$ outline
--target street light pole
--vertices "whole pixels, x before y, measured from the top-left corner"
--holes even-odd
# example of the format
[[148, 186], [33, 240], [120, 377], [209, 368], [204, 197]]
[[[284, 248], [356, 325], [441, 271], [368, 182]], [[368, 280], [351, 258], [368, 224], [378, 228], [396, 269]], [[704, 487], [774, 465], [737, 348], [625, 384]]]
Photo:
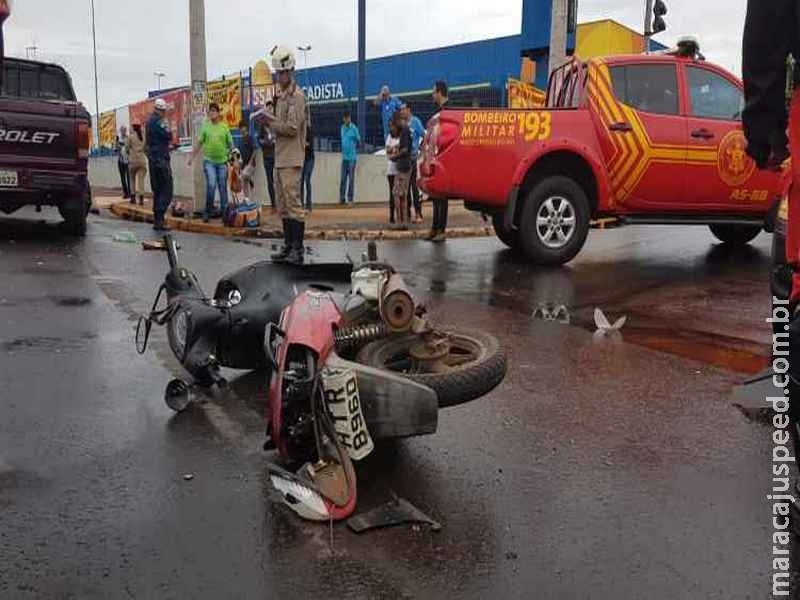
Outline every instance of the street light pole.
[[92, 35], [93, 41], [94, 78], [95, 90], [96, 112], [96, 125], [94, 129], [95, 146], [99, 148], [99, 130], [100, 126], [99, 117], [99, 89], [98, 80], [97, 57], [96, 27], [95, 20], [95, 9], [94, 0], [91, 0]]
[[312, 47], [311, 45], [306, 45], [304, 46], [298, 46], [297, 50], [303, 53], [304, 59], [304, 72], [306, 83], [306, 85], [310, 85], [309, 79], [308, 68], [308, 53], [311, 51]]
[[645, 45], [644, 50], [645, 54], [649, 54], [650, 44], [650, 40], [653, 34], [652, 29], [653, 5], [653, 0], [646, 0], [645, 18], [644, 25], [644, 43]]
[[[190, 10], [190, 68], [192, 83], [192, 144], [195, 144], [207, 110], [207, 77], [206, 54], [205, 13], [204, 0], [189, 0]], [[200, 207], [205, 194], [205, 187], [201, 161], [194, 161], [193, 176], [193, 208], [196, 209]]]
[[156, 71], [153, 75], [157, 77], [157, 87], [158, 91], [160, 91], [162, 86], [161, 85], [161, 79], [165, 77], [167, 75], [163, 72]]
[[357, 105], [358, 127], [363, 144], [366, 139], [366, 112], [365, 89], [366, 53], [366, 0], [358, 0], [358, 72], [357, 76], [358, 82], [358, 96]]

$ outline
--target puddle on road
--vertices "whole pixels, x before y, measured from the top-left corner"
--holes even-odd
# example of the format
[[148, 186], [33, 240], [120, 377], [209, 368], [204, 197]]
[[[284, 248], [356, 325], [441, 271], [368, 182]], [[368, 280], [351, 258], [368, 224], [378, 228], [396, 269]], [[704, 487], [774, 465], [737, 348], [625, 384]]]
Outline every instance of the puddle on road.
[[57, 305], [68, 307], [76, 307], [85, 306], [91, 304], [92, 300], [88, 297], [74, 296], [49, 296], [48, 298]]
[[[626, 342], [739, 373], [748, 374], [757, 374], [769, 366], [771, 350], [769, 346], [750, 340], [704, 331], [689, 329], [682, 329], [676, 326], [668, 328], [647, 323], [647, 318], [635, 313], [628, 313], [628, 323], [622, 329], [622, 339]], [[593, 333], [597, 330], [594, 322], [573, 315], [569, 323]]]
[[89, 342], [97, 338], [97, 334], [85, 333], [76, 337], [70, 338], [43, 336], [39, 336], [19, 337], [4, 341], [0, 345], [5, 350], [10, 353], [32, 350], [54, 351], [56, 352], [81, 350], [88, 346]]

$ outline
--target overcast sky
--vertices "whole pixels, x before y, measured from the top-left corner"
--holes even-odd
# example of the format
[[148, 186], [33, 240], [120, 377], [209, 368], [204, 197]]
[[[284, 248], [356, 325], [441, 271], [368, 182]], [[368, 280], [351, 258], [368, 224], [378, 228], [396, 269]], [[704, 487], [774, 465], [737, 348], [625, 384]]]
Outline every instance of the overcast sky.
[[[210, 78], [247, 68], [277, 42], [294, 45], [311, 44], [310, 66], [356, 59], [356, 0], [206, 0], [208, 67]], [[147, 90], [157, 87], [154, 71], [166, 72], [165, 87], [188, 83], [188, 0], [95, 0], [101, 111], [146, 97]], [[472, 0], [367, 0], [367, 55], [370, 57], [520, 33], [522, 0], [495, 0], [476, 2]], [[5, 26], [7, 55], [26, 56], [26, 46], [37, 46], [36, 57], [61, 63], [70, 70], [79, 99], [94, 111], [90, 0], [15, 0], [12, 16]], [[706, 56], [739, 74], [745, 0], [668, 0], [668, 31], [657, 38], [670, 45], [679, 35], [698, 34]], [[644, 0], [579, 0], [579, 21], [612, 18], [640, 31], [643, 27]]]

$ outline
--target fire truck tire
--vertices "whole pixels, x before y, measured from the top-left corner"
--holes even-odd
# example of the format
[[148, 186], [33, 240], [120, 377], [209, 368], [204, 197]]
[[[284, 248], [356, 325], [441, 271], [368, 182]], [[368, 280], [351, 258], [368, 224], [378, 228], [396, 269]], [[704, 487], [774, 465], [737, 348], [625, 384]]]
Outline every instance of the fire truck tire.
[[405, 370], [408, 365], [410, 349], [420, 341], [418, 336], [405, 334], [395, 335], [372, 342], [360, 349], [356, 361], [374, 368], [390, 370], [432, 389], [437, 393], [439, 408], [455, 406], [477, 399], [489, 393], [503, 381], [507, 368], [506, 355], [499, 342], [493, 335], [475, 331], [466, 332], [454, 331], [447, 331], [451, 335], [453, 356], [463, 358], [469, 355], [469, 360], [440, 373], [410, 373]]
[[715, 237], [724, 243], [739, 245], [745, 245], [757, 237], [764, 228], [760, 225], [737, 225], [716, 224], [708, 226]]
[[518, 232], [508, 229], [505, 225], [505, 215], [502, 213], [497, 213], [492, 216], [492, 222], [494, 230], [498, 239], [511, 249], [518, 249], [519, 247]]
[[575, 180], [565, 176], [558, 175], [548, 177], [536, 184], [528, 195], [523, 207], [519, 231], [520, 246], [530, 260], [538, 264], [556, 266], [568, 263], [579, 253], [585, 243], [590, 228], [590, 211], [589, 204], [585, 191]]

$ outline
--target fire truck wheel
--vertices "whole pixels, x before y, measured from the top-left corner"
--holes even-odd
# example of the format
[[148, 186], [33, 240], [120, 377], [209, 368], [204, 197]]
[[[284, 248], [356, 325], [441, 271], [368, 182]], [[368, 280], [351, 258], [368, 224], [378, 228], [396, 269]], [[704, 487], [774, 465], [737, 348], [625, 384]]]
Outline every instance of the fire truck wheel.
[[498, 239], [510, 248], [515, 249], [519, 248], [518, 232], [508, 229], [505, 225], [505, 215], [502, 213], [497, 213], [492, 216], [492, 222], [494, 230]]
[[745, 245], [757, 237], [763, 228], [761, 225], [738, 225], [717, 224], [708, 226], [715, 237], [724, 243], [739, 245]]
[[582, 187], [571, 178], [563, 176], [550, 176], [536, 184], [527, 196], [522, 213], [519, 233], [520, 247], [531, 260], [539, 264], [550, 265], [562, 265], [572, 260], [582, 248], [586, 241], [590, 224], [590, 213], [588, 199]]

